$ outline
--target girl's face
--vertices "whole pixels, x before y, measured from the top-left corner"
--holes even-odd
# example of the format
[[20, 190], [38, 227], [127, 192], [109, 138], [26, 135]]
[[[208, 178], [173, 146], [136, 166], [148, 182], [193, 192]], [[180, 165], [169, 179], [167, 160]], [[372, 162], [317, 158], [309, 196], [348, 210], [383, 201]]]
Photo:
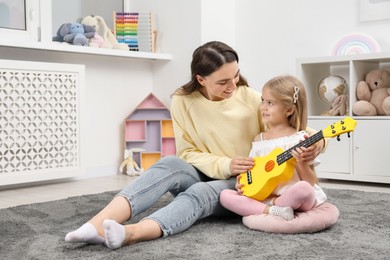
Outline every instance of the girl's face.
[[212, 101], [219, 101], [230, 98], [233, 94], [237, 87], [236, 85], [239, 79], [239, 70], [237, 62], [225, 63], [220, 69], [205, 77], [197, 75], [197, 79], [199, 83], [203, 86], [200, 91], [206, 98]]
[[288, 124], [288, 118], [293, 112], [292, 106], [287, 106], [284, 104], [273, 95], [268, 88], [263, 88], [262, 95], [262, 101], [260, 105], [260, 110], [262, 114], [262, 119], [265, 124], [270, 128], [279, 125], [284, 124]]

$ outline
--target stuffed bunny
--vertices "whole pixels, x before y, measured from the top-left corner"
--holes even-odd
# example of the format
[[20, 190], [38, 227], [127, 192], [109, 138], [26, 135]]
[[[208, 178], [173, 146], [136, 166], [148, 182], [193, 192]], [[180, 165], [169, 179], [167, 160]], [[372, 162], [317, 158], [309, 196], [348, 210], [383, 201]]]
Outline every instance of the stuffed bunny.
[[134, 161], [133, 156], [133, 152], [138, 152], [145, 151], [144, 149], [138, 148], [131, 148], [133, 149], [125, 150], [124, 155], [124, 160], [121, 164], [119, 168], [119, 171], [125, 173], [130, 176], [140, 175], [144, 170], [143, 168], [139, 167], [137, 163]]
[[118, 42], [115, 36], [107, 25], [103, 17], [94, 15], [90, 15], [85, 17], [84, 17], [81, 22], [81, 23], [85, 25], [92, 26], [96, 31], [96, 33], [100, 35], [104, 40], [103, 48], [108, 48], [124, 50], [129, 50], [129, 48], [127, 44], [123, 43], [118, 43]]

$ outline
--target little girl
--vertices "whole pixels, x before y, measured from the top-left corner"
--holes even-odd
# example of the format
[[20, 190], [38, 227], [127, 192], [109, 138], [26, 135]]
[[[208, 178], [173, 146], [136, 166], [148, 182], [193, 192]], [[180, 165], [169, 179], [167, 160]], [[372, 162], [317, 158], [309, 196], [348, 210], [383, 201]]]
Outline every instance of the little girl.
[[[276, 148], [283, 148], [283, 150], [287, 150], [305, 139], [307, 123], [307, 98], [303, 84], [297, 78], [288, 75], [276, 77], [267, 82], [264, 86], [262, 92], [262, 101], [260, 107], [263, 121], [266, 126], [266, 131], [261, 133], [255, 137], [249, 157], [261, 156], [265, 156]], [[244, 196], [241, 189], [242, 186], [239, 181], [240, 175], [237, 176], [236, 190], [223, 190], [220, 195], [220, 203], [226, 208], [242, 216], [262, 214], [270, 214], [282, 217], [286, 220], [292, 220], [294, 217], [294, 210], [301, 211], [307, 211], [325, 202], [327, 198], [320, 186], [318, 186], [318, 180], [314, 168], [314, 163], [319, 163], [318, 161], [309, 163], [303, 163], [299, 155], [307, 148], [301, 147], [292, 151], [292, 156], [296, 159], [295, 170], [293, 176], [288, 182], [280, 183], [266, 200], [260, 201]]]

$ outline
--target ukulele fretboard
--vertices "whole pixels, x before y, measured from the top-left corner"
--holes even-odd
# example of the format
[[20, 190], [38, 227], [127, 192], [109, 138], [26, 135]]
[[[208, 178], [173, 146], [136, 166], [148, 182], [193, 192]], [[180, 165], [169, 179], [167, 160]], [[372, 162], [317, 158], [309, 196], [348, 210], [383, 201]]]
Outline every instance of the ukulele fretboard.
[[306, 148], [310, 146], [324, 138], [323, 133], [322, 131], [318, 131], [317, 133], [313, 135], [301, 142], [287, 150], [277, 156], [277, 161], [278, 165], [280, 165], [288, 160], [293, 157], [292, 156], [291, 151], [299, 147], [304, 147]]

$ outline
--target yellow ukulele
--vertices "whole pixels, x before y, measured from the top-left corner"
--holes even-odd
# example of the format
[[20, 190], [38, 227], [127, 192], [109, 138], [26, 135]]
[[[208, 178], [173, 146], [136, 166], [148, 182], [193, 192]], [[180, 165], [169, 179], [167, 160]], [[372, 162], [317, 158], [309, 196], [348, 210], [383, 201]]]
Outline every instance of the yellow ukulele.
[[244, 195], [251, 198], [261, 201], [267, 198], [277, 186], [279, 183], [288, 181], [293, 175], [296, 161], [291, 154], [291, 151], [299, 147], [308, 147], [324, 138], [335, 137], [336, 135], [339, 142], [341, 134], [348, 133], [349, 138], [349, 132], [353, 131], [357, 123], [352, 117], [347, 117], [342, 120], [327, 127], [287, 150], [285, 151], [281, 148], [276, 148], [272, 152], [265, 156], [254, 157], [255, 165], [251, 170], [241, 173], [240, 184], [243, 184], [242, 190]]

